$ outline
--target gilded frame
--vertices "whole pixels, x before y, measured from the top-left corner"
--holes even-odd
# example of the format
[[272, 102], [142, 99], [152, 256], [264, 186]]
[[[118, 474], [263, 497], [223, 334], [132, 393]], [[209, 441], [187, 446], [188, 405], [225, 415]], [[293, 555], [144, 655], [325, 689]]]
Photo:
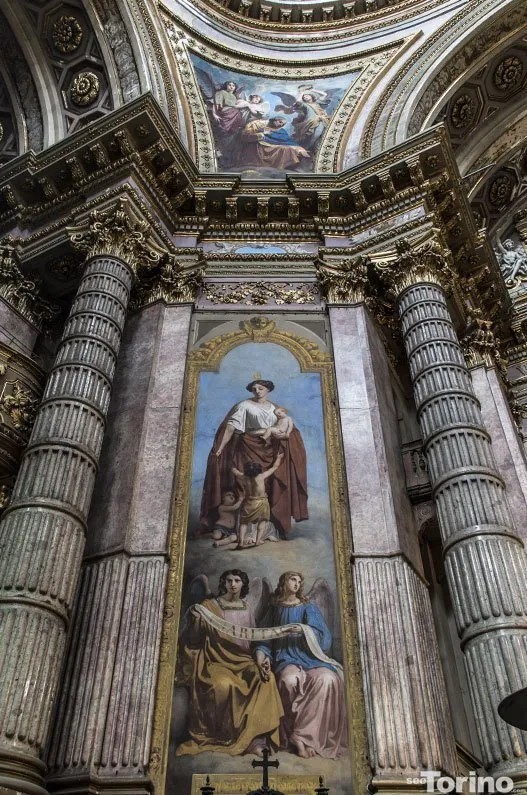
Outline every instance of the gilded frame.
[[[177, 654], [177, 644], [189, 508], [194, 435], [200, 372], [218, 371], [225, 354], [246, 342], [271, 342], [283, 346], [295, 356], [302, 372], [320, 373], [328, 470], [330, 507], [334, 531], [333, 535], [344, 653], [350, 750], [352, 762], [351, 777], [355, 794], [366, 791], [370, 775], [367, 759], [367, 733], [351, 561], [352, 550], [344, 462], [338, 418], [335, 410], [337, 395], [332, 356], [311, 340], [280, 328], [274, 320], [262, 314], [240, 321], [239, 329], [210, 338], [188, 353], [187, 360], [173, 507], [169, 544], [169, 564], [154, 715], [149, 772], [157, 795], [164, 793], [168, 758], [173, 685]], [[252, 783], [248, 775], [248, 787]]]

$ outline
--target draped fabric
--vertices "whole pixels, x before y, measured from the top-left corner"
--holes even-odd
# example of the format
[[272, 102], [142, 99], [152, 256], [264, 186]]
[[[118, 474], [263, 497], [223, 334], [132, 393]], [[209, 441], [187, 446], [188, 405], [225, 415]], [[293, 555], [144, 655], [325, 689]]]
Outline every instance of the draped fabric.
[[233, 466], [242, 471], [246, 462], [260, 463], [263, 470], [270, 469], [279, 451], [284, 452], [284, 458], [280, 466], [266, 482], [266, 488], [270, 506], [271, 520], [280, 533], [284, 535], [291, 530], [291, 518], [300, 521], [308, 518], [306, 455], [302, 438], [297, 428], [293, 428], [288, 439], [273, 439], [271, 445], [266, 445], [262, 437], [236, 431], [218, 458], [214, 451], [220, 446], [229, 417], [219, 427], [208, 459], [201, 506], [201, 524], [207, 528], [212, 528], [217, 517], [217, 508], [221, 502], [222, 492], [230, 488], [240, 493], [239, 486], [232, 472]]
[[[248, 641], [222, 635], [209, 623], [200, 619], [199, 646], [194, 648], [189, 642], [182, 649], [182, 674], [189, 688], [190, 702], [189, 726], [190, 740], [179, 746], [177, 755], [216, 751], [236, 755], [251, 751], [251, 747], [256, 739], [268, 737], [273, 747], [279, 747], [279, 726], [283, 711], [274, 675], [266, 682], [262, 680]], [[242, 609], [227, 609], [215, 599], [206, 599], [201, 606], [209, 613], [228, 622], [231, 626], [254, 627], [254, 617], [248, 604]]]

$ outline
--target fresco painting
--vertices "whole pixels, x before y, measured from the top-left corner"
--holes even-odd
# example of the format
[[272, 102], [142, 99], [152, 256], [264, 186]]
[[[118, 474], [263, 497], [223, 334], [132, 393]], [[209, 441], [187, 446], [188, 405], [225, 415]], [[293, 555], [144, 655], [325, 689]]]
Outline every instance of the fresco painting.
[[249, 176], [279, 178], [286, 172], [314, 172], [317, 153], [337, 106], [358, 75], [358, 71], [334, 77], [295, 81], [245, 74], [221, 68], [191, 53], [191, 60], [207, 111], [215, 140], [218, 171], [241, 172]]
[[351, 764], [348, 742], [348, 712], [331, 516], [320, 373], [302, 372], [293, 354], [276, 343], [246, 343], [226, 354], [218, 372], [200, 372], [190, 503], [167, 784], [168, 790], [190, 795], [197, 776], [205, 774], [250, 774], [252, 759], [262, 755], [265, 748], [280, 761], [280, 775], [325, 775], [334, 795], [350, 792]]

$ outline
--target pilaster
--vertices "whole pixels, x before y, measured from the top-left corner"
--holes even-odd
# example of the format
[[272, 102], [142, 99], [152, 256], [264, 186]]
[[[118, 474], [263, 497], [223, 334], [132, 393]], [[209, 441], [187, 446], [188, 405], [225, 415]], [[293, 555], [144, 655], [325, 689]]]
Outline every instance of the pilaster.
[[328, 303], [334, 354], [353, 539], [354, 575], [371, 762], [373, 770], [372, 786], [383, 791], [411, 790], [413, 786], [406, 779], [417, 779], [421, 770], [435, 769], [453, 773], [456, 768], [455, 746], [429, 597], [422, 574], [417, 535], [411, 504], [407, 496], [390, 371], [384, 346], [365, 304], [368, 276], [365, 260], [351, 258], [341, 263], [328, 252], [319, 269], [320, 278]]

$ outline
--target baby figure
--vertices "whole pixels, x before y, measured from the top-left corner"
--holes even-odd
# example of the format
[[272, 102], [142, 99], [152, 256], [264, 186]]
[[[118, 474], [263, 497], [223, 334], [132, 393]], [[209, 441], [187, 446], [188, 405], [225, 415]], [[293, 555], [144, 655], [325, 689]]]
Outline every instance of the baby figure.
[[265, 441], [266, 445], [270, 445], [270, 437], [273, 436], [280, 439], [285, 439], [289, 438], [290, 434], [294, 427], [294, 423], [291, 417], [287, 413], [287, 409], [279, 406], [275, 408], [274, 413], [277, 419], [274, 425], [268, 428], [255, 431], [255, 434], [261, 436]]
[[[245, 462], [243, 472], [234, 467], [232, 469], [233, 473], [239, 482], [244, 492], [243, 500], [241, 506], [238, 545], [238, 549], [242, 549], [248, 546], [258, 546], [264, 544], [264, 537], [270, 518], [270, 506], [264, 482], [278, 469], [285, 455], [280, 451], [269, 469], [263, 471], [261, 464], [254, 462]], [[257, 528], [255, 542], [247, 538], [248, 524], [256, 524]]]
[[237, 542], [236, 523], [236, 512], [242, 503], [243, 495], [238, 501], [233, 490], [225, 490], [222, 495], [222, 502], [218, 507], [218, 517], [215, 523], [212, 534], [213, 540], [213, 547], [217, 548]]

